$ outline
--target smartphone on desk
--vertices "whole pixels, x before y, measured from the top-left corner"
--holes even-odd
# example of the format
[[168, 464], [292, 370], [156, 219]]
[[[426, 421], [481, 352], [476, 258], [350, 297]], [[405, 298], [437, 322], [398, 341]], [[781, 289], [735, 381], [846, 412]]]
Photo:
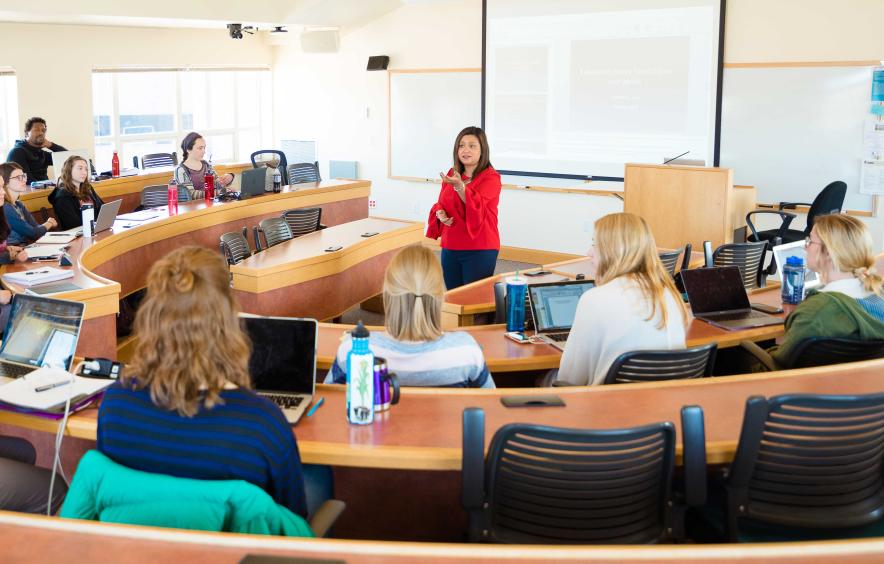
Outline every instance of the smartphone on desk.
[[530, 338], [523, 333], [519, 332], [507, 332], [503, 335], [511, 340], [521, 344], [525, 344], [530, 343]]
[[527, 272], [523, 272], [524, 275], [528, 277], [534, 277], [547, 275], [552, 273], [551, 271], [543, 270], [537, 270], [539, 271]]
[[751, 309], [759, 311], [763, 313], [772, 314], [780, 314], [784, 311], [781, 307], [773, 306], [768, 305], [760, 303], [750, 303]]

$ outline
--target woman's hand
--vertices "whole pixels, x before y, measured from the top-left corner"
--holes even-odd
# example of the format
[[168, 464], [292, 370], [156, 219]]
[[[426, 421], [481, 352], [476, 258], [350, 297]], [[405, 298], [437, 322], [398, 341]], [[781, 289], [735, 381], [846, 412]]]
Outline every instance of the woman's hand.
[[50, 230], [57, 226], [57, 221], [53, 218], [48, 218], [47, 221], [42, 224], [47, 230]]
[[11, 260], [18, 262], [23, 262], [27, 261], [28, 257], [26, 250], [21, 247], [17, 246], [9, 245], [7, 248]]
[[440, 172], [440, 176], [443, 182], [452, 186], [459, 194], [465, 189], [465, 185], [459, 174], [455, 171], [453, 171], [451, 176], [447, 176], [443, 173]]
[[9, 304], [12, 298], [12, 294], [11, 291], [5, 290], [0, 290], [0, 305], [4, 305]]
[[436, 211], [436, 218], [442, 223], [447, 226], [451, 226], [453, 222], [453, 218], [447, 215], [446, 211], [441, 209]]

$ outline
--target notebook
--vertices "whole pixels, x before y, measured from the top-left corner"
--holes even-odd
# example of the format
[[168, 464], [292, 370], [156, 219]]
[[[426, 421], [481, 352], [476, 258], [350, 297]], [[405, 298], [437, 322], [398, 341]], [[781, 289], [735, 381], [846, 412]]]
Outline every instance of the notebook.
[[587, 291], [595, 286], [594, 280], [578, 280], [533, 284], [528, 286], [528, 290], [535, 329], [535, 339], [545, 342], [563, 351], [572, 326], [580, 297]]
[[249, 363], [249, 369], [254, 390], [260, 395], [266, 397], [279, 406], [290, 423], [296, 423], [310, 404], [314, 395], [315, 387], [318, 322], [314, 319], [271, 317], [261, 317], [242, 314], [241, 318], [244, 328], [252, 343], [252, 351]]
[[726, 267], [689, 269], [680, 271], [693, 315], [697, 318], [724, 329], [734, 330], [782, 324], [784, 319], [752, 310], [747, 293], [743, 284], [739, 268], [735, 265]]
[[70, 395], [72, 411], [87, 405], [86, 399], [94, 397], [116, 381], [111, 379], [86, 378], [72, 375], [64, 369], [47, 367], [35, 370], [23, 377], [6, 382], [0, 377], [0, 402], [14, 408], [51, 413], [62, 411]]
[[9, 273], [3, 275], [3, 280], [9, 283], [19, 285], [25, 287], [29, 287], [41, 284], [52, 282], [69, 278], [73, 278], [74, 274], [73, 270], [63, 270], [59, 268], [45, 266], [47, 267], [35, 268]]
[[27, 254], [29, 259], [34, 260], [45, 260], [55, 258], [57, 259], [67, 248], [68, 244], [63, 243], [61, 244], [49, 244], [31, 245], [27, 247]]
[[4, 332], [4, 338], [0, 347], [0, 376], [15, 378], [29, 373], [43, 366], [47, 366], [69, 370], [71, 366], [78, 340], [85, 307], [83, 303], [23, 294], [15, 294], [12, 299], [10, 314]]
[[66, 244], [72, 242], [78, 237], [82, 235], [82, 227], [76, 227], [65, 231], [49, 232], [33, 243], [34, 245], [51, 244]]

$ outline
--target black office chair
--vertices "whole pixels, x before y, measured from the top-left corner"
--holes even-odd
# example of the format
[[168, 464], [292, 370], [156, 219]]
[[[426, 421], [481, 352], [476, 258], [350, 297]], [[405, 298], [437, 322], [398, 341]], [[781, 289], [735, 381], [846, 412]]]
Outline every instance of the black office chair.
[[739, 540], [741, 532], [752, 533], [756, 541], [763, 536], [795, 540], [805, 534], [839, 537], [839, 532], [875, 523], [884, 515], [884, 471], [882, 453], [884, 438], [884, 394], [857, 396], [808, 395], [779, 395], [769, 399], [759, 396], [750, 397], [746, 403], [742, 428], [736, 454], [724, 482], [726, 531], [730, 541]]
[[311, 233], [327, 227], [321, 224], [322, 208], [302, 208], [300, 209], [288, 210], [282, 213], [282, 217], [288, 225], [293, 237], [297, 237]]
[[706, 345], [680, 350], [656, 350], [634, 351], [620, 355], [611, 366], [603, 384], [615, 384], [699, 378], [712, 375], [718, 344], [712, 343]]
[[840, 338], [820, 337], [810, 337], [797, 344], [784, 366], [777, 366], [770, 354], [751, 341], [740, 342], [743, 348], [758, 359], [767, 370], [774, 371], [783, 368], [802, 368], [884, 358], [884, 340], [860, 340]]
[[296, 184], [310, 182], [320, 182], [321, 179], [317, 161], [313, 163], [298, 163], [290, 165], [287, 168], [289, 183], [293, 185]]
[[[151, 208], [168, 206], [168, 185], [154, 185], [143, 188], [141, 194], [141, 208]], [[178, 193], [178, 202], [182, 203], [190, 201], [190, 197], [186, 187], [180, 184], [177, 189]]]
[[[809, 236], [815, 220], [819, 216], [834, 213], [840, 213], [844, 202], [847, 186], [843, 181], [834, 181], [825, 187], [816, 197], [812, 203], [788, 202], [780, 202], [776, 211], [770, 210], [761, 210], [749, 212], [746, 216], [746, 222], [750, 230], [748, 241], [752, 242], [767, 241], [770, 249], [777, 245], [790, 243], [802, 240]], [[752, 217], [761, 214], [774, 214], [780, 216], [782, 222], [778, 228], [769, 230], [758, 231], [752, 221]], [[807, 216], [806, 228], [802, 231], [789, 229], [791, 222], [796, 218], [796, 214], [782, 211], [786, 209], [795, 209], [798, 205], [810, 206]], [[766, 274], [771, 275], [776, 271], [776, 262], [772, 260]]]
[[[506, 286], [505, 282], [501, 281], [494, 284], [495, 309], [494, 319], [494, 323], [506, 323], [506, 305], [507, 301], [506, 290]], [[530, 331], [535, 329], [532, 308], [531, 310], [530, 297], [530, 292], [526, 291], [525, 300], [525, 322], [524, 331]]]
[[251, 256], [252, 252], [249, 246], [247, 238], [248, 229], [244, 226], [240, 232], [228, 232], [221, 235], [220, 240], [220, 250], [227, 260], [229, 265], [234, 265]]
[[702, 409], [693, 406], [682, 408], [682, 420], [686, 489], [683, 497], [673, 494], [672, 487], [675, 458], [675, 429], [671, 422], [665, 422], [628, 429], [586, 430], [511, 423], [499, 429], [493, 437], [486, 457], [484, 453], [484, 412], [477, 408], [464, 409], [463, 416], [462, 503], [469, 515], [469, 537], [471, 542], [563, 544], [590, 543], [605, 544], [653, 543], [684, 538], [684, 512], [688, 506], [697, 507], [706, 501], [705, 444]]
[[[281, 217], [264, 218], [258, 225], [254, 227], [254, 236], [256, 251], [262, 250], [292, 239], [292, 233], [285, 219]], [[264, 235], [264, 246], [261, 245], [260, 233]]]
[[712, 253], [711, 263], [707, 252], [706, 258], [707, 266], [721, 267], [726, 266], [738, 266], [743, 280], [744, 287], [749, 290], [764, 286], [766, 275], [763, 268], [763, 261], [768, 244], [766, 241], [751, 243], [736, 243], [721, 245]]
[[259, 150], [254, 152], [249, 156], [254, 168], [259, 168], [264, 167], [275, 168], [279, 170], [282, 178], [283, 185], [289, 185], [287, 173], [287, 162], [285, 154], [281, 151], [277, 150]]
[[676, 267], [678, 264], [678, 260], [682, 253], [682, 249], [673, 251], [660, 252], [659, 257], [663, 265], [670, 274], [670, 275], [674, 276], [676, 271]]
[[176, 151], [171, 153], [160, 153], [148, 154], [141, 157], [141, 168], [144, 169], [160, 167], [178, 166], [178, 159]]

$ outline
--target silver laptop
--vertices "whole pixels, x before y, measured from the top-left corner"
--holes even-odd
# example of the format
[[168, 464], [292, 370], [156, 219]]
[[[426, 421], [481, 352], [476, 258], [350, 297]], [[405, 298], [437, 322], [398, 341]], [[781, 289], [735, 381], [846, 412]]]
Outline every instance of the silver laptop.
[[252, 344], [252, 351], [249, 363], [249, 369], [254, 390], [260, 395], [268, 398], [281, 408], [287, 420], [293, 424], [298, 421], [312, 401], [315, 389], [318, 324], [315, 319], [272, 317], [261, 317], [242, 314], [240, 318]]
[[784, 317], [777, 317], [752, 310], [739, 268], [735, 265], [726, 267], [689, 269], [681, 271], [682, 280], [687, 293], [693, 315], [697, 318], [724, 329], [734, 330], [775, 325], [784, 323]]
[[13, 378], [23, 376], [43, 366], [48, 366], [70, 370], [77, 345], [85, 307], [84, 303], [16, 293], [12, 298], [10, 314], [3, 335], [3, 340], [0, 346], [0, 377]]
[[593, 280], [579, 280], [532, 284], [528, 286], [528, 290], [535, 329], [535, 339], [545, 342], [563, 351], [572, 326], [580, 297], [587, 291], [596, 286]]
[[99, 233], [111, 228], [117, 216], [122, 203], [122, 198], [114, 201], [108, 202], [101, 206], [98, 216], [95, 221], [95, 226], [94, 233]]

